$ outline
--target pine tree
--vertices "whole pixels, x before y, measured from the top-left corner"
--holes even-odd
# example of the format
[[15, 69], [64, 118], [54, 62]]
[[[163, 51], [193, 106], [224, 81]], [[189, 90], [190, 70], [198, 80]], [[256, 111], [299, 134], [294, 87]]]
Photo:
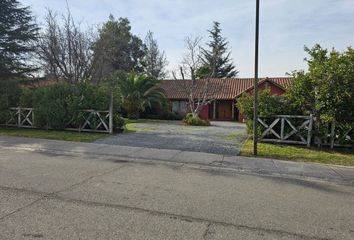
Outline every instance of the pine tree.
[[8, 79], [22, 76], [34, 70], [34, 67], [28, 64], [29, 54], [35, 50], [34, 44], [30, 44], [37, 38], [38, 27], [34, 22], [34, 18], [31, 13], [28, 7], [22, 7], [17, 0], [1, 0], [0, 3], [0, 78]]
[[144, 61], [145, 68], [145, 72], [152, 76], [153, 76], [158, 79], [162, 79], [166, 77], [167, 74], [165, 68], [167, 64], [167, 61], [164, 52], [160, 52], [156, 39], [154, 39], [153, 34], [150, 30], [146, 36], [144, 44], [146, 45]]
[[115, 71], [130, 72], [142, 73], [144, 69], [143, 66], [143, 62], [145, 47], [142, 40], [131, 32], [131, 26], [129, 20], [126, 18], [120, 18], [116, 20], [111, 14], [108, 21], [99, 29], [99, 37], [94, 46], [94, 69], [93, 76], [94, 82], [98, 82], [111, 76]]
[[225, 38], [221, 37], [221, 30], [219, 22], [214, 22], [214, 25], [212, 29], [207, 31], [210, 33], [211, 41], [206, 45], [210, 48], [208, 49], [201, 48], [202, 59], [203, 65], [199, 68], [197, 72], [197, 76], [201, 78], [205, 77], [226, 78], [230, 77], [234, 77], [238, 74], [238, 70], [236, 70], [230, 57], [230, 53], [228, 50], [228, 43]]

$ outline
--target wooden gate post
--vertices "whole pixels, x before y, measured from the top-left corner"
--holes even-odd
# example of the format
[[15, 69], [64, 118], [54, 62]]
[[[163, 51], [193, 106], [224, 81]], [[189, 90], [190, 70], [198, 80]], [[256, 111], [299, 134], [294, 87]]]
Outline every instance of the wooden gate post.
[[22, 108], [18, 107], [18, 127], [21, 127], [21, 109]]
[[111, 91], [110, 94], [110, 99], [109, 114], [109, 133], [112, 134], [113, 134], [113, 91]]
[[331, 128], [330, 141], [330, 148], [332, 149], [334, 148], [335, 134], [335, 120], [333, 120], [331, 124]]
[[313, 128], [313, 116], [312, 114], [310, 115], [309, 124], [308, 134], [307, 141], [307, 147], [310, 147], [311, 145], [312, 132]]

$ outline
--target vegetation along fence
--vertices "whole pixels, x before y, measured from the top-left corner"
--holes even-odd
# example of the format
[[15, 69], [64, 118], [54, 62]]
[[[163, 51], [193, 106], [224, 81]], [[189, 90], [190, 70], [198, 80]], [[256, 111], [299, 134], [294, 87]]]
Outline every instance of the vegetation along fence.
[[268, 142], [305, 145], [309, 148], [313, 142], [314, 143], [319, 146], [327, 146], [331, 148], [338, 147], [352, 147], [354, 144], [354, 120], [332, 121], [331, 123], [327, 123], [325, 126], [321, 126], [322, 132], [314, 128], [315, 120], [312, 115], [308, 116], [288, 115], [276, 115], [274, 116], [257, 118], [260, 125], [259, 130], [259, 141], [264, 142]]
[[[113, 134], [113, 115], [111, 109], [108, 111], [84, 110], [81, 112], [82, 117], [79, 123], [77, 124], [68, 123], [64, 130], [76, 131], [81, 132], [93, 132], [108, 133]], [[36, 128], [35, 121], [35, 109], [31, 108], [13, 107], [15, 108], [10, 108], [8, 121], [2, 125], [14, 127], [25, 128]]]
[[316, 143], [323, 146], [330, 146], [330, 148], [339, 147], [350, 147], [354, 146], [354, 119], [349, 120], [349, 119], [345, 120], [337, 121], [333, 121], [330, 123], [326, 124], [324, 137], [321, 142], [321, 139], [315, 139], [315, 143]]

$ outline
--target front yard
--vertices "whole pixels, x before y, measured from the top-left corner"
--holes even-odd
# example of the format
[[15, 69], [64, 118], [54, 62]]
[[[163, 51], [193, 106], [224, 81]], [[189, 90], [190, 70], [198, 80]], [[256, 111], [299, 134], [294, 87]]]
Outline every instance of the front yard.
[[138, 119], [140, 120], [126, 120], [126, 125], [123, 133], [111, 135], [107, 134], [96, 133], [61, 131], [33, 129], [9, 128], [0, 128], [0, 135], [7, 136], [28, 137], [35, 138], [70, 141], [85, 142], [90, 142], [114, 145], [140, 147], [163, 149], [170, 149], [184, 151], [210, 153], [226, 155], [238, 155], [246, 137], [246, 133], [244, 124], [233, 122], [213, 122], [211, 126], [184, 126], [180, 121], [158, 120]]
[[[243, 143], [245, 136], [245, 130], [244, 125], [230, 122], [217, 122], [209, 127], [203, 127], [183, 126], [177, 121], [141, 120], [135, 121], [127, 121], [124, 133], [116, 135], [112, 135], [100, 133], [96, 133], [61, 131], [33, 129], [7, 128], [0, 128], [0, 136], [12, 136], [59, 140], [82, 142], [92, 142], [116, 145], [146, 147], [165, 149], [171, 149], [187, 151], [192, 151], [230, 155], [235, 155], [240, 154], [243, 156], [253, 157], [253, 141], [247, 140]], [[293, 161], [298, 162], [310, 162], [326, 164], [331, 164], [347, 166], [354, 166], [354, 152], [349, 150], [336, 151], [322, 150], [297, 146], [273, 144], [259, 143], [258, 148], [258, 153], [259, 157]]]
[[[354, 152], [352, 151], [339, 150], [335, 151], [330, 151], [296, 146], [282, 145], [273, 144], [259, 143], [258, 146], [258, 155], [259, 157], [279, 159], [282, 160], [288, 160], [300, 162], [310, 162], [326, 164], [331, 164], [349, 166], [354, 166]], [[253, 156], [253, 140], [247, 140], [244, 144], [241, 151], [241, 155], [246, 156]]]

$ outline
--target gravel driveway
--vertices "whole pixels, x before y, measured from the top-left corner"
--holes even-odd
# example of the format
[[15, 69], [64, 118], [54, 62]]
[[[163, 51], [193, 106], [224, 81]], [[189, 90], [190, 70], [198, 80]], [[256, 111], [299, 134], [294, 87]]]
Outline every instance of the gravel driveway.
[[246, 136], [245, 124], [233, 122], [211, 122], [212, 126], [205, 127], [187, 126], [183, 126], [180, 121], [165, 121], [147, 120], [140, 123], [130, 123], [129, 128], [133, 128], [135, 132], [119, 134], [111, 137], [97, 140], [96, 143], [110, 144], [114, 145], [131, 146], [166, 149], [172, 149], [185, 151], [202, 152], [229, 155], [238, 155]]

